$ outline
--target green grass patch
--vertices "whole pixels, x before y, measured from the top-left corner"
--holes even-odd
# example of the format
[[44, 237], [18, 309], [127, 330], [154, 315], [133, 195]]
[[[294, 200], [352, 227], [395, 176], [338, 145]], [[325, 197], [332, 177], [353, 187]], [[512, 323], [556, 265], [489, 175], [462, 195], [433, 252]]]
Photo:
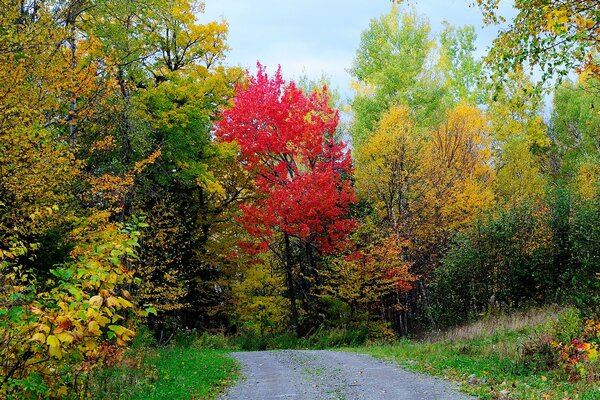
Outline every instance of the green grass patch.
[[543, 368], [523, 362], [522, 345], [547, 328], [548, 324], [529, 327], [521, 326], [517, 330], [503, 329], [490, 332], [483, 332], [470, 338], [449, 337], [432, 341], [418, 341], [404, 340], [396, 344], [358, 347], [346, 350], [362, 353], [366, 353], [382, 359], [395, 361], [405, 368], [460, 382], [463, 391], [483, 399], [545, 399], [550, 400], [559, 399], [600, 400], [600, 388], [597, 382], [587, 382], [583, 380], [576, 382], [569, 382], [563, 370], [556, 368]]
[[147, 360], [155, 367], [156, 379], [153, 390], [131, 397], [136, 400], [159, 400], [166, 399], [181, 400], [195, 398], [214, 398], [223, 388], [231, 383], [237, 374], [237, 365], [234, 359], [229, 356], [225, 350], [201, 350], [190, 348], [173, 347], [159, 350], [156, 356]]
[[102, 400], [115, 399], [140, 400], [169, 400], [214, 399], [227, 386], [231, 385], [237, 377], [239, 369], [237, 362], [225, 350], [199, 349], [188, 347], [173, 346], [165, 348], [138, 347], [131, 350], [118, 365], [98, 371], [91, 380], [91, 387], [94, 399]]

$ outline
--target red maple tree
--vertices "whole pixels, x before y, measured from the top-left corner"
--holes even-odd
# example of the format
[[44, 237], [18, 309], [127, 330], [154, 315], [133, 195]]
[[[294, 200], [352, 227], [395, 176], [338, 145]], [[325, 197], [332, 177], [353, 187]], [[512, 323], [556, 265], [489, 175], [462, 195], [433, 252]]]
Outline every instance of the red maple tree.
[[320, 91], [307, 95], [292, 82], [285, 83], [279, 68], [273, 77], [268, 76], [264, 67], [258, 64], [257, 76], [250, 76], [246, 85], [238, 87], [232, 107], [224, 112], [222, 120], [217, 124], [216, 133], [218, 140], [229, 142], [235, 141], [239, 145], [241, 162], [255, 174], [255, 182], [259, 195], [242, 206], [243, 216], [241, 221], [251, 236], [258, 239], [260, 251], [272, 250], [279, 254], [285, 265], [288, 289], [291, 303], [292, 324], [297, 328], [297, 311], [295, 307], [294, 273], [291, 256], [290, 240], [294, 238], [308, 253], [308, 271], [316, 266], [311, 251], [323, 254], [331, 254], [345, 243], [346, 237], [355, 226], [355, 222], [349, 216], [349, 207], [355, 200], [350, 178], [352, 173], [350, 153], [343, 142], [336, 141], [334, 137], [340, 114], [329, 105], [329, 96], [325, 87]]

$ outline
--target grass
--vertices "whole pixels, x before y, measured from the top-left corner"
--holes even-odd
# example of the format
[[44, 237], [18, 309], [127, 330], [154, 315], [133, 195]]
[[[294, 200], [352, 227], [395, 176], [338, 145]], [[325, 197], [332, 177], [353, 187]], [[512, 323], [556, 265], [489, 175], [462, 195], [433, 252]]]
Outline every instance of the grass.
[[201, 350], [189, 348], [182, 348], [174, 347], [157, 351], [157, 355], [147, 361], [154, 366], [156, 372], [154, 386], [152, 390], [130, 397], [135, 400], [189, 399], [206, 399], [214, 398], [226, 386], [232, 382], [237, 370], [237, 364], [232, 358], [228, 356], [226, 351], [218, 350]]
[[535, 310], [531, 312], [505, 317], [500, 317], [483, 321], [442, 334], [432, 335], [420, 341], [405, 340], [396, 344], [353, 348], [348, 350], [372, 355], [383, 359], [396, 361], [404, 367], [411, 370], [425, 373], [459, 382], [463, 391], [483, 399], [563, 399], [600, 400], [600, 388], [597, 383], [569, 382], [564, 372], [559, 369], [539, 369], [523, 362], [520, 350], [523, 343], [530, 340], [549, 328], [557, 318], [557, 310]]
[[[354, 347], [366, 343], [370, 337], [367, 329], [327, 329], [319, 328], [314, 333], [307, 337], [299, 338], [291, 333], [283, 333], [261, 336], [256, 334], [248, 333], [240, 335], [227, 339], [216, 340], [219, 343], [234, 349], [246, 351], [290, 349], [327, 349], [345, 347]], [[209, 336], [206, 338], [209, 348], [211, 342], [215, 340], [215, 336]], [[205, 339], [201, 336], [201, 342]]]
[[175, 345], [163, 348], [157, 348], [144, 344], [132, 346], [117, 365], [97, 371], [91, 379], [90, 388], [93, 394], [92, 398], [98, 400], [114, 400], [118, 399], [137, 400], [169, 400], [214, 399], [227, 386], [231, 385], [237, 377], [239, 372], [239, 367], [236, 361], [228, 355], [229, 350], [203, 349], [190, 346]]
[[[572, 339], [581, 337], [583, 320], [575, 309], [546, 308], [508, 315], [495, 315], [450, 331], [430, 333], [418, 340], [404, 340], [393, 344], [363, 345], [368, 336], [366, 331], [338, 330], [319, 330], [307, 338], [298, 339], [291, 335], [260, 337], [253, 335], [230, 337], [220, 334], [185, 334], [177, 336], [170, 347], [157, 348], [144, 340], [144, 332], [139, 336], [141, 344], [134, 344], [122, 361], [116, 366], [98, 371], [92, 380], [92, 390], [97, 400], [120, 399], [134, 400], [145, 399], [212, 399], [237, 378], [239, 371], [237, 364], [228, 354], [231, 350], [252, 350], [292, 348], [336, 348], [347, 346], [346, 350], [370, 354], [377, 357], [397, 362], [407, 369], [430, 374], [459, 382], [463, 391], [483, 399], [600, 400], [600, 386], [597, 379], [591, 383], [584, 380], [570, 382], [567, 375], [557, 362], [554, 350], [547, 352], [549, 338], [562, 343], [571, 343]], [[599, 378], [600, 364], [595, 360], [590, 370]], [[322, 369], [306, 369], [304, 373], [318, 375], [325, 373]]]

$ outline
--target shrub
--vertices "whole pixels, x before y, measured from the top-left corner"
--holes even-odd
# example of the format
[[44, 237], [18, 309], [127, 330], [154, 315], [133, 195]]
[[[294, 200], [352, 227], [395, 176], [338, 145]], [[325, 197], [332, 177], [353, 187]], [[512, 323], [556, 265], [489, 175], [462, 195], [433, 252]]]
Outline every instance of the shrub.
[[508, 211], [503, 211], [478, 222], [467, 232], [456, 237], [442, 263], [435, 273], [434, 282], [431, 286], [434, 319], [442, 326], [450, 326], [478, 318], [492, 309], [497, 313], [499, 308], [506, 310], [517, 309], [538, 303], [545, 303], [548, 299], [548, 294], [554, 292], [553, 282], [546, 278], [552, 274], [551, 234], [546, 210], [524, 204]]
[[554, 338], [547, 334], [541, 334], [529, 339], [520, 345], [520, 349], [519, 354], [521, 363], [534, 371], [541, 371], [554, 369], [558, 367], [558, 359], [554, 344], [556, 343]]
[[593, 382], [600, 378], [600, 366], [598, 356], [598, 351], [600, 343], [600, 322], [592, 320], [583, 321], [578, 310], [571, 308], [564, 311], [554, 320], [542, 326], [541, 332], [520, 345], [520, 360], [523, 365], [536, 371], [560, 368], [566, 373], [568, 380], [573, 381], [583, 380]]
[[[25, 272], [13, 258], [0, 259], [0, 359], [0, 398], [19, 399], [35, 398], [62, 399], [74, 398], [85, 392], [85, 386], [91, 371], [98, 366], [110, 365], [121, 357], [121, 346], [126, 345], [135, 335], [128, 320], [134, 310], [134, 305], [128, 292], [122, 288], [132, 281], [133, 270], [128, 268], [135, 260], [138, 233], [134, 226], [116, 225], [106, 221], [107, 216], [98, 216], [93, 220], [85, 220], [76, 231], [78, 245], [71, 251], [72, 261], [57, 267], [51, 271], [53, 278], [42, 284], [36, 281], [33, 275]], [[26, 248], [21, 251], [22, 255], [28, 254]]]

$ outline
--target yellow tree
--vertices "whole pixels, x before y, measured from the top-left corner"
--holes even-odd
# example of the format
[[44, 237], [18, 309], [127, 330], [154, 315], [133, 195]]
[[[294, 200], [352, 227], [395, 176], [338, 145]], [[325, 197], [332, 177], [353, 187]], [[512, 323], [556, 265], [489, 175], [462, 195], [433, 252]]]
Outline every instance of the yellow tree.
[[268, 255], [262, 255], [251, 268], [247, 268], [232, 285], [232, 295], [231, 306], [236, 321], [243, 332], [265, 335], [271, 333], [282, 333], [287, 325], [287, 301], [283, 295], [285, 291], [284, 277], [278, 267], [276, 258]]
[[78, 376], [109, 357], [108, 349], [125, 344], [133, 335], [127, 318], [134, 306], [124, 288], [131, 280], [138, 231], [132, 226], [118, 225], [111, 221], [111, 212], [100, 211], [94, 202], [81, 206], [80, 201], [86, 192], [84, 163], [79, 158], [68, 129], [75, 117], [71, 106], [76, 93], [87, 99], [104, 92], [99, 91], [101, 70], [93, 58], [96, 46], [93, 38], [83, 42], [75, 52], [76, 64], [64, 44], [71, 37], [60, 21], [60, 13], [44, 2], [0, 1], [0, 154], [0, 304], [0, 397], [21, 397], [36, 376], [43, 378], [44, 384], [28, 396], [64, 397], [68, 391], [79, 392]]
[[[370, 139], [356, 151], [356, 185], [359, 195], [371, 201], [379, 215], [378, 227], [370, 230], [383, 228], [383, 241], [364, 234], [359, 247], [384, 247], [392, 249], [392, 241], [398, 251], [390, 253], [378, 267], [383, 269], [394, 260], [411, 267], [405, 271], [412, 277], [411, 282], [413, 296], [394, 304], [407, 307], [412, 314], [418, 314], [422, 306], [427, 306], [428, 291], [426, 285], [432, 278], [441, 258], [445, 253], [453, 233], [463, 231], [494, 201], [491, 186], [494, 176], [492, 167], [488, 129], [483, 113], [478, 108], [460, 103], [446, 113], [444, 122], [429, 132], [415, 129], [408, 108], [397, 105], [384, 115], [378, 128]], [[360, 271], [375, 266], [360, 263], [359, 259], [350, 259], [340, 265], [339, 273], [344, 275], [347, 282], [344, 287], [362, 284]], [[395, 321], [394, 326], [405, 333], [407, 328], [407, 314], [401, 309], [389, 312], [389, 319]], [[343, 296], [352, 299], [347, 293]]]
[[349, 318], [352, 323], [364, 317], [364, 313], [376, 315], [384, 315], [405, 335], [406, 325], [401, 313], [406, 308], [405, 294], [410, 291], [417, 277], [411, 273], [411, 263], [405, 259], [407, 255], [403, 253], [407, 247], [406, 240], [394, 234], [387, 236], [380, 236], [368, 244], [361, 243], [363, 248], [349, 255], [335, 259], [332, 268], [322, 272], [325, 279], [325, 292], [346, 303], [349, 309]]
[[488, 136], [486, 122], [482, 112], [475, 107], [464, 104], [460, 104], [447, 113], [446, 121], [431, 132], [424, 158], [421, 167], [421, 174], [425, 187], [418, 212], [417, 229], [414, 234], [415, 250], [424, 257], [424, 270], [418, 272], [426, 277], [435, 267], [437, 261], [444, 251], [452, 232], [464, 230], [493, 200], [493, 194], [490, 188], [490, 182], [493, 178], [490, 156], [490, 141]]
[[[63, 62], [59, 49], [65, 33], [57, 26], [50, 11], [41, 5], [36, 9], [29, 3], [17, 1], [0, 2], [0, 40], [2, 48], [0, 55], [0, 154], [0, 250], [9, 251], [8, 247], [21, 243], [28, 247], [46, 232], [64, 225], [70, 217], [70, 211], [74, 201], [74, 193], [65, 190], [79, 178], [81, 164], [63, 140], [55, 140], [61, 135], [55, 124], [60, 117], [61, 100], [67, 93], [64, 77], [68, 71], [68, 64]], [[58, 207], [61, 209], [50, 212], [43, 211]]]
[[541, 116], [543, 101], [541, 94], [534, 91], [534, 86], [522, 72], [509, 74], [507, 83], [501, 91], [497, 92], [489, 104], [487, 112], [491, 134], [495, 142], [494, 156], [497, 178], [494, 187], [500, 203], [508, 207], [513, 207], [524, 201], [534, 202], [542, 200], [547, 182], [542, 169], [546, 149], [550, 146], [550, 141], [546, 133], [546, 126]]
[[422, 155], [424, 144], [424, 137], [415, 126], [409, 109], [405, 106], [394, 106], [388, 112], [384, 114], [378, 128], [365, 144], [355, 151], [356, 165], [356, 186], [359, 195], [371, 201], [377, 209], [381, 210], [381, 220], [386, 228], [406, 236], [410, 235], [411, 208], [413, 201], [419, 197], [418, 193], [422, 184], [419, 181], [420, 159]]

